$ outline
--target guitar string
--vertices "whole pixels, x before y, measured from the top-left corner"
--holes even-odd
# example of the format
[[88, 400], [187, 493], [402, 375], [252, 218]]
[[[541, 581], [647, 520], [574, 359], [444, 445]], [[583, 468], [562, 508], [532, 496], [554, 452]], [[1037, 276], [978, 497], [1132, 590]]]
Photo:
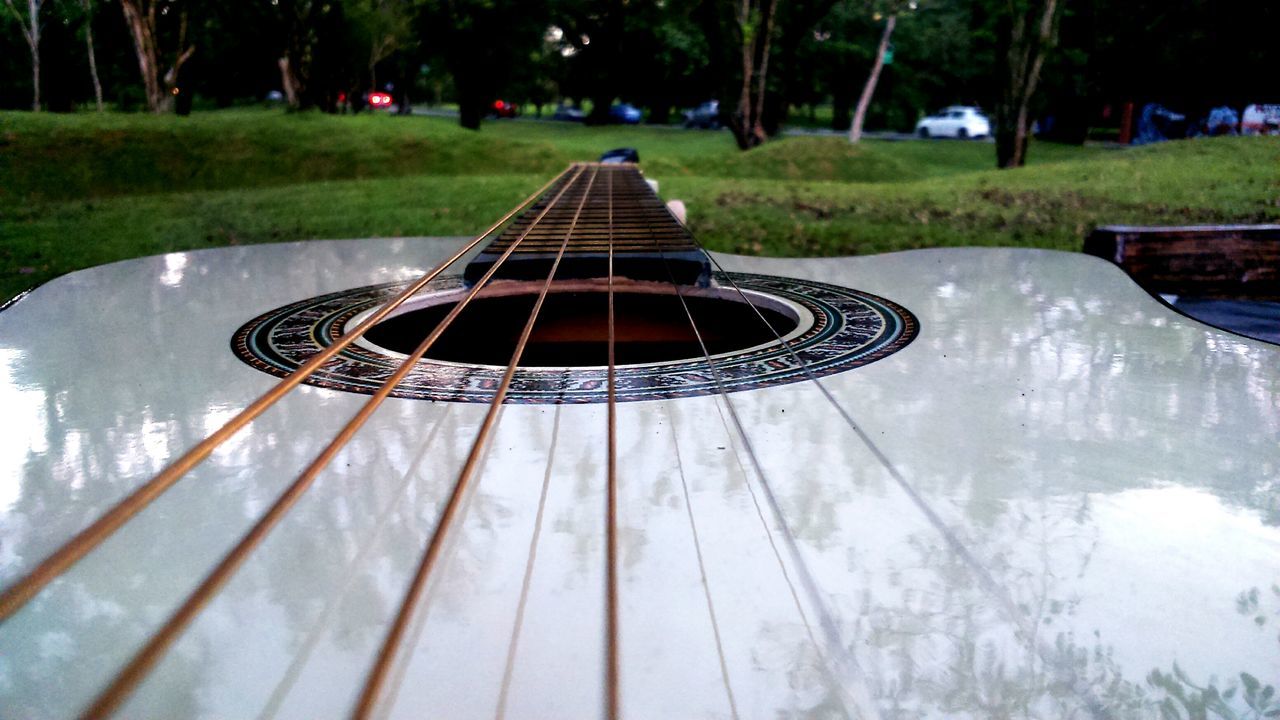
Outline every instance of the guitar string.
[[617, 516], [618, 497], [617, 466], [617, 427], [615, 331], [613, 218], [613, 177], [615, 173], [612, 169], [607, 173], [608, 187], [608, 235], [609, 239], [608, 270], [608, 371], [607, 378], [608, 408], [607, 424], [608, 428], [606, 545], [607, 585], [606, 590], [607, 620], [606, 717], [615, 720], [620, 717], [620, 649]]
[[[385, 671], [394, 674], [380, 703], [374, 698], [372, 709], [368, 710], [370, 718], [375, 714], [379, 717], [388, 715], [392, 710], [409, 665], [408, 660], [397, 663], [393, 662], [398, 651], [394, 648], [386, 655], [388, 663], [394, 665], [393, 669]], [[411, 607], [407, 613], [413, 617], [409, 622], [412, 627], [406, 634], [402, 634], [398, 644], [404, 645], [404, 637], [410, 637], [409, 646], [417, 646], [422, 631], [426, 624], [429, 606], [421, 612], [413, 612]], [[424, 603], [424, 598], [429, 597], [431, 587], [428, 583], [428, 574], [422, 574], [423, 566], [419, 566], [419, 575], [415, 575], [415, 584], [410, 587], [407, 595], [418, 589], [421, 593], [414, 604]], [[470, 473], [471, 477], [483, 475], [483, 469], [492, 448], [486, 443], [481, 451], [480, 458]], [[470, 505], [473, 493], [464, 492], [457, 495], [463, 497], [452, 516], [465, 514]], [[445, 549], [451, 542], [451, 535], [441, 533], [441, 526], [438, 520], [435, 533], [440, 534], [441, 539], [436, 555], [440, 556], [445, 554]], [[406, 606], [403, 601], [397, 619], [404, 614]], [[497, 406], [499, 418], [504, 406], [500, 404]], [[479, 434], [483, 435], [485, 431], [483, 425]], [[472, 457], [477, 446], [472, 446]], [[490, 412], [496, 406], [490, 404]], [[434, 534], [430, 540], [437, 540]], [[486, 414], [486, 422], [491, 415]], [[406, 595], [405, 602], [410, 599]], [[369, 690], [366, 683], [365, 691]], [[376, 665], [371, 674], [377, 669]], [[428, 553], [432, 550], [428, 546]], [[386, 646], [384, 641], [384, 651]], [[420, 579], [421, 583], [416, 582]]]
[[513, 352], [512, 357], [493, 398], [449, 499], [441, 514], [418, 569], [402, 602], [398, 614], [368, 675], [352, 716], [363, 720], [369, 718], [377, 702], [389, 668], [400, 645], [407, 625], [421, 596], [427, 580], [439, 556], [444, 539], [473, 476], [475, 468], [502, 406], [524, 350], [584, 206], [589, 198], [591, 188], [598, 173], [598, 166], [591, 166], [592, 172], [558, 252]]
[[[126, 699], [205, 606], [313, 483], [320, 473], [363, 425], [462, 311], [475, 298], [519, 244], [518, 239], [503, 254], [398, 368], [366, 402], [312, 462], [285, 490], [255, 524], [200, 583], [114, 678], [84, 713], [84, 718], [106, 718]], [[581, 168], [538, 216], [539, 221], [582, 175], [586, 167]]]
[[529, 545], [527, 559], [501, 683], [497, 709], [495, 713], [496, 720], [504, 720], [518, 649], [519, 641], [523, 627], [525, 612], [531, 586], [543, 524], [545, 510], [559, 435], [562, 405], [557, 403], [554, 412], [552, 430], [548, 450], [548, 456], [535, 518], [534, 528]]
[[[695, 243], [730, 283], [741, 298], [746, 302], [824, 397], [836, 410], [844, 422], [873, 455], [894, 481], [974, 575], [985, 592], [999, 605], [1015, 626], [1015, 630], [1029, 644], [1034, 644], [1036, 653], [1045, 664], [1051, 665], [1056, 662], [1055, 650], [1043, 642], [1035, 643], [1036, 634], [1025, 614], [1020, 610], [1006, 588], [1002, 587], [959, 538], [907, 480], [895, 464], [853, 418], [851, 414], [820, 380], [809, 365], [801, 359], [789, 342], [784, 339], [743, 291], [732, 276], [695, 238]], [[1080, 698], [1091, 715], [1097, 718], [1105, 718], [1111, 716], [1104, 704], [1088, 686], [1081, 686], [1078, 680], [1072, 684], [1072, 689]]]
[[[728, 699], [732, 716], [738, 719], [737, 706], [730, 683], [719, 626], [707, 579], [707, 572], [701, 551], [700, 540], [689, 500], [689, 490], [685, 478], [685, 471], [680, 458], [680, 449], [676, 440], [675, 429], [672, 429], [672, 444], [675, 448], [677, 467], [685, 497], [685, 509], [688, 514], [692, 537], [702, 585], [713, 634], [716, 639], [716, 651], [721, 669], [721, 677]], [[609, 260], [609, 327], [609, 411], [611, 411], [611, 432], [608, 437], [611, 444], [611, 491], [616, 498], [616, 430], [613, 426], [616, 422], [613, 415], [616, 411], [617, 401], [614, 392], [614, 385], [613, 328], [613, 250], [612, 235]], [[616, 552], [616, 500], [609, 507], [611, 514], [609, 521], [609, 551]], [[608, 564], [612, 574], [609, 589], [617, 594], [617, 580], [616, 576], [617, 560], [615, 555]], [[617, 602], [615, 593], [611, 601], [611, 619], [616, 623]], [[617, 647], [617, 624], [610, 635], [613, 649]], [[653, 236], [653, 222], [647, 222], [650, 236]], [[617, 652], [615, 650], [610, 661], [618, 662]], [[612, 694], [611, 701], [618, 702], [617, 694]], [[616, 665], [611, 665], [611, 669], [617, 674]], [[654, 246], [659, 245], [654, 237]], [[667, 268], [669, 278], [672, 272]], [[615, 713], [618, 707], [613, 707]]]
[[[706, 568], [701, 548], [701, 541], [693, 513], [688, 486], [679, 449], [678, 437], [675, 428], [674, 416], [668, 411], [668, 419], [671, 426], [671, 436], [678, 474], [686, 503], [686, 512], [690, 525], [696, 558], [699, 569], [701, 584], [715, 643], [717, 656], [732, 718], [737, 719], [739, 715], [731, 683], [713, 599], [710, 592]], [[651, 220], [646, 222], [650, 236], [654, 237], [654, 230]], [[675, 284], [664, 255], [663, 260], [668, 276]], [[654, 244], [659, 247], [655, 237]]]
[[[728, 409], [738, 435], [745, 445], [759, 481], [779, 525], [806, 592], [818, 613], [819, 621], [831, 653], [842, 660], [841, 665], [848, 668], [849, 664], [831, 613], [827, 608], [790, 531], [771, 487], [726, 389], [717, 366], [708, 350], [679, 284], [675, 280], [665, 253], [659, 246], [658, 251], [669, 278], [711, 373], [719, 395]], [[739, 455], [735, 450], [735, 456], [765, 533], [809, 638], [821, 661], [824, 673], [837, 691], [848, 695], [847, 690], [831, 670], [828, 656], [815, 636], [790, 574], [774, 540], [773, 535], [750, 481], [750, 475], [743, 466]], [[860, 708], [860, 717], [876, 717], [874, 710], [866, 712], [870, 705], [850, 696]], [[718, 402], [716, 406], [726, 432], [732, 439], [733, 434]], [[848, 717], [847, 703], [842, 702], [842, 709]], [[861, 678], [861, 673], [854, 666], [855, 676]]]
[[[395, 664], [387, 684], [387, 691], [378, 708], [374, 709], [372, 717], [378, 720], [385, 720], [391, 716], [409, 670], [411, 663], [406, 661]], [[429, 620], [431, 598], [438, 589], [434, 584], [425, 586], [421, 602], [425, 603], [425, 611], [416, 613], [405, 635], [407, 646], [416, 647]], [[475, 474], [482, 477], [492, 454], [492, 445], [486, 445], [476, 466]], [[475, 501], [475, 493], [468, 493], [463, 499], [459, 508], [459, 514], [466, 515]], [[447, 537], [444, 542], [444, 548], [441, 555], [447, 555], [462, 539], [457, 537]]]
[[524, 616], [532, 581], [542, 529], [545, 506], [548, 493], [559, 434], [560, 419], [565, 381], [562, 376], [562, 393], [557, 399], [554, 415], [551, 439], [548, 450], [548, 459], [544, 474], [543, 483], [527, 558], [525, 572], [521, 586], [521, 591], [504, 669], [495, 720], [504, 720], [518, 649], [518, 643], [522, 633]]
[[676, 465], [685, 501], [686, 512], [690, 527], [704, 596], [711, 624], [723, 683], [730, 708], [731, 718], [738, 720], [739, 714], [731, 682], [721, 636], [719, 624], [709, 586], [709, 580], [701, 547], [701, 543], [679, 446], [675, 415], [668, 407], [666, 410]]
[[445, 260], [413, 282], [374, 313], [291, 373], [235, 416], [148, 481], [134, 490], [91, 524], [79, 532], [12, 585], [0, 592], [0, 624], [11, 617], [46, 586], [89, 553], [245, 426], [264, 412], [328, 361], [364, 334], [367, 330], [401, 305], [509, 220], [534, 202], [572, 170], [570, 166]]
[[[373, 532], [354, 557], [344, 567], [342, 574], [346, 579], [338, 591], [330, 595], [324, 608], [277, 686], [268, 702], [258, 716], [258, 720], [270, 720], [276, 716], [289, 691], [296, 682], [307, 659], [321, 636], [330, 615], [340, 606], [341, 601], [359, 576], [355, 571], [363, 565], [364, 558], [374, 548], [393, 510], [402, 502], [401, 498], [407, 491], [432, 442], [455, 406], [449, 402], [411, 463], [402, 484], [394, 491], [387, 505], [382, 511]], [[465, 387], [476, 373], [476, 369], [471, 367], [453, 387], [459, 388]]]
[[446, 404], [440, 416], [435, 422], [411, 462], [401, 483], [393, 491], [379, 512], [373, 528], [351, 559], [343, 567], [339, 575], [344, 579], [337, 591], [329, 594], [323, 607], [278, 683], [258, 716], [258, 720], [269, 720], [277, 715], [284, 700], [296, 682], [306, 661], [310, 656], [328, 624], [330, 618], [360, 576], [358, 572], [368, 555], [376, 546], [394, 511], [402, 507], [405, 495], [417, 476], [418, 470], [432, 443], [450, 415], [454, 404]]

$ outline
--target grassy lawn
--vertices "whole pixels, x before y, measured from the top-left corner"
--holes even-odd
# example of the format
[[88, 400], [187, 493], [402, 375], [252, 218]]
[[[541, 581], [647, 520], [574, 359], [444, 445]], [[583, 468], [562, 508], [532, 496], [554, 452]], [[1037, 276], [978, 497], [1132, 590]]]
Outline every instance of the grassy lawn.
[[987, 143], [867, 141], [855, 148], [839, 138], [788, 137], [747, 153], [737, 151], [728, 133], [640, 127], [588, 128], [564, 123], [492, 122], [477, 134], [459, 129], [452, 120], [424, 117], [291, 115], [273, 111], [225, 111], [183, 118], [127, 115], [0, 113], [0, 300], [70, 270], [130, 257], [193, 248], [311, 238], [466, 234], [476, 231], [573, 160], [593, 159], [606, 149], [627, 145], [639, 149], [646, 174], [661, 181], [663, 194], [689, 203], [691, 228], [713, 249], [782, 255], [858, 254], [938, 245], [1018, 245], [1077, 250], [1087, 230], [1102, 223], [1262, 222], [1280, 220], [1280, 138], [1221, 138], [1122, 150], [1037, 144], [1031, 150], [1032, 165], [1019, 171], [993, 171], [994, 149]]

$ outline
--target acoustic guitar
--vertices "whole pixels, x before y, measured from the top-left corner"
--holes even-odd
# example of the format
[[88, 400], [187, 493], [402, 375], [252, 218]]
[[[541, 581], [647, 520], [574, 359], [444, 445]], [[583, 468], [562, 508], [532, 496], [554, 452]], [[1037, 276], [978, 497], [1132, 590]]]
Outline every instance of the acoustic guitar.
[[0, 313], [0, 718], [992, 718], [1271, 717], [1280, 711], [1280, 351], [1198, 323], [1161, 306], [1110, 264], [1084, 255], [1023, 249], [953, 248], [810, 260], [706, 254], [631, 164], [575, 164], [473, 239], [404, 238], [230, 247], [131, 260], [73, 273], [42, 286]]

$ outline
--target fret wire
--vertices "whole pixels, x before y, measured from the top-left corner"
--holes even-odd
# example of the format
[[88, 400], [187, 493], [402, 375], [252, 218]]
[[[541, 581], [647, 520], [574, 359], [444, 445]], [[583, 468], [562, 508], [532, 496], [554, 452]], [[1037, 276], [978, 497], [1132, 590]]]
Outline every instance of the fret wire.
[[617, 508], [618, 503], [617, 454], [616, 354], [614, 275], [614, 253], [612, 233], [613, 205], [613, 172], [607, 174], [608, 186], [608, 204], [610, 229], [608, 263], [608, 362], [607, 385], [608, 397], [607, 518], [606, 530], [607, 580], [607, 666], [606, 670], [607, 718], [615, 720], [620, 717], [620, 640], [618, 591]]
[[[83, 718], [104, 718], [110, 715], [134, 690], [198, 614], [313, 483], [319, 474], [363, 425], [384, 400], [484, 286], [510, 254], [509, 249], [502, 257], [405, 360], [366, 402], [312, 462], [277, 499], [269, 509], [186, 598], [182, 604], [115, 677], [84, 714]], [[577, 174], [560, 191], [543, 212], [552, 207], [583, 173], [586, 168], [580, 168]]]
[[[465, 494], [488, 436], [495, 424], [522, 355], [570, 240], [573, 228], [571, 224], [517, 343], [510, 361], [498, 387], [449, 498], [442, 512], [414, 577], [374, 664], [367, 677], [352, 717], [364, 720], [371, 716], [386, 678], [386, 674], [400, 645], [405, 630], [443, 546], [443, 541]], [[599, 165], [592, 165], [593, 171], [578, 206], [579, 212], [590, 196], [590, 190], [599, 170]]]
[[483, 232], [475, 237], [450, 257], [420, 277], [374, 313], [291, 373], [222, 426], [170, 464], [150, 480], [133, 491], [90, 525], [78, 533], [42, 561], [25, 576], [0, 593], [0, 624], [8, 619], [39, 593], [42, 589], [93, 550], [207, 457], [218, 447], [259, 416], [333, 357], [347, 347], [388, 314], [397, 308], [509, 220], [534, 202], [572, 170], [571, 166], [544, 185]]

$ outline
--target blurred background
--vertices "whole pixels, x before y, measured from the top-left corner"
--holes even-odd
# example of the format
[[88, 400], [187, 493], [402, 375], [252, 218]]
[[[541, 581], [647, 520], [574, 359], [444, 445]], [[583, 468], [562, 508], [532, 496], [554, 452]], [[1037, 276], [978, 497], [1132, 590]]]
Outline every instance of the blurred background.
[[308, 239], [471, 234], [574, 160], [594, 160], [610, 148], [635, 148], [646, 175], [661, 181], [663, 196], [687, 201], [689, 227], [710, 249], [753, 254], [816, 256], [862, 254], [935, 246], [996, 245], [1078, 250], [1092, 227], [1108, 224], [1268, 223], [1280, 219], [1280, 3], [1194, 0], [194, 0], [0, 0], [0, 300], [71, 270], [129, 257], [226, 245]]
[[[28, 38], [33, 8], [39, 17], [39, 106], [57, 112], [96, 107], [187, 112], [269, 103], [334, 112], [423, 108], [457, 113], [462, 124], [474, 128], [485, 115], [665, 125], [689, 122], [706, 126], [706, 115], [733, 114], [741, 93], [744, 42], [769, 38], [766, 73], [751, 67], [764, 89], [760, 122], [768, 135], [784, 127], [848, 130], [888, 16], [897, 16], [886, 63], [864, 121], [867, 129], [914, 132], [917, 120], [947, 105], [999, 107], [1011, 55], [1023, 50], [1009, 37], [1021, 11], [1035, 23], [1042, 0], [920, 0], [916, 2], [829, 0], [742, 3], [720, 0], [7, 0], [0, 37], [0, 108], [32, 108], [34, 75]], [[1118, 139], [1125, 107], [1157, 103], [1196, 122], [1221, 105], [1242, 113], [1248, 104], [1280, 101], [1280, 3], [1193, 0], [1060, 0], [1052, 35], [1030, 113], [1048, 135], [1070, 143], [1092, 138]]]

